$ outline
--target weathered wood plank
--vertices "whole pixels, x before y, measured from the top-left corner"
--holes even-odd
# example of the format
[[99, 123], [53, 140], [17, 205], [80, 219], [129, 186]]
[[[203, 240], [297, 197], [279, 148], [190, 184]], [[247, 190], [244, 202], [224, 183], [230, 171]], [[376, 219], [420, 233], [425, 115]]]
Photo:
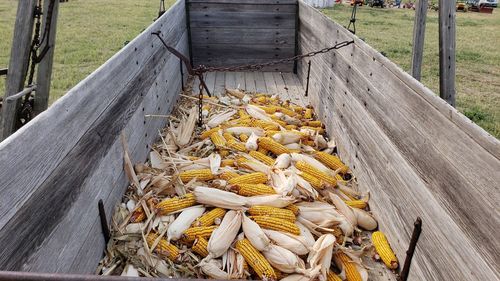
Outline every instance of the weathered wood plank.
[[419, 0], [417, 3], [417, 9], [415, 10], [415, 14], [413, 34], [413, 44], [411, 66], [410, 73], [415, 79], [420, 81], [421, 77], [421, 69], [423, 57], [423, 53], [425, 38], [425, 28], [426, 18], [428, 6], [428, 1], [424, 0]]
[[248, 58], [248, 60], [254, 60], [263, 59], [274, 60], [293, 56], [295, 49], [295, 47], [291, 45], [287, 46], [263, 45], [252, 45], [230, 44], [232, 45], [224, 44], [198, 44], [193, 46], [194, 58], [218, 58], [235, 59]]
[[280, 72], [273, 72], [272, 74], [275, 82], [277, 91], [284, 100], [286, 100], [290, 99], [285, 83], [282, 76]]
[[235, 89], [237, 85], [236, 84], [236, 76], [234, 72], [226, 72], [225, 75], [225, 87], [228, 88]]
[[50, 89], [52, 72], [53, 59], [55, 48], [55, 44], [59, 6], [59, 1], [45, 1], [43, 9], [44, 13], [43, 18], [43, 25], [41, 30], [45, 30], [47, 22], [48, 13], [47, 13], [50, 3], [53, 3], [51, 22], [49, 34], [51, 35], [45, 40], [43, 45], [39, 46], [41, 51], [47, 46], [49, 47], [48, 51], [39, 64], [38, 68], [36, 81], [37, 85], [36, 96], [35, 94], [33, 112], [34, 116], [47, 109], [48, 107]]
[[269, 4], [265, 5], [253, 3], [249, 4], [241, 4], [236, 2], [234, 3], [190, 3], [189, 8], [190, 12], [234, 12], [238, 13], [245, 12], [263, 12], [271, 14], [274, 13], [296, 13], [296, 3], [286, 5], [282, 4]]
[[281, 5], [295, 4], [299, 1], [295, 0], [189, 0], [189, 3], [219, 3], [240, 4], [248, 4], [269, 5], [276, 5], [280, 4]]
[[293, 45], [295, 41], [295, 29], [245, 29], [230, 27], [226, 27], [222, 28], [191, 28], [192, 35], [192, 39], [195, 45], [216, 44], [238, 44], [267, 45], [280, 46]]
[[256, 91], [258, 92], [267, 93], [268, 91], [265, 81], [263, 72], [254, 72], [255, 81], [256, 87]]
[[[209, 65], [215, 67], [222, 67], [241, 66], [251, 64], [257, 64], [266, 63], [270, 61], [270, 59], [256, 59], [246, 58], [227, 59], [222, 56], [218, 57], [207, 57], [201, 58], [195, 57], [194, 60], [197, 63], [194, 65]], [[276, 72], [291, 72], [293, 69], [293, 63], [286, 63], [282, 64], [278, 64], [261, 68], [259, 71]]]
[[237, 88], [241, 89], [245, 89], [246, 87], [245, 76], [244, 72], [237, 72], [235, 73], [236, 77], [236, 83], [235, 83]]
[[215, 72], [207, 72], [205, 76], [205, 82], [207, 86], [211, 93], [213, 93], [215, 88]]
[[455, 67], [456, 25], [456, 0], [449, 1], [441, 0], [439, 2], [439, 40], [440, 76], [440, 85], [439, 96], [442, 98], [454, 107], [455, 105]]
[[270, 94], [278, 94], [279, 92], [272, 72], [264, 72], [263, 75], [264, 80], [266, 85], [267, 91]]
[[[459, 202], [473, 205], [469, 213], [457, 215], [457, 204], [455, 199], [462, 200], [471, 196], [487, 201], [486, 194], [495, 197], [494, 193], [483, 191], [494, 187], [489, 179], [478, 179], [473, 174], [481, 161], [494, 161], [492, 155], [486, 156], [483, 149], [490, 153], [488, 149], [497, 145], [478, 133], [473, 140], [465, 135], [474, 134], [474, 128], [468, 128], [467, 133], [460, 130], [465, 127], [464, 123], [454, 121], [445, 114], [441, 103], [424, 88], [363, 42], [355, 37], [356, 45], [339, 50], [336, 56], [323, 56], [312, 59], [319, 66], [312, 69], [311, 99], [318, 108], [319, 116], [329, 118], [333, 106], [337, 115], [326, 122], [340, 139], [339, 146], [343, 156], [355, 170], [358, 179], [370, 188], [373, 198], [373, 209], [382, 216], [381, 227], [387, 230], [397, 252], [403, 254], [414, 217], [406, 214], [426, 214], [432, 234], [424, 234], [419, 242], [420, 252], [412, 267], [412, 276], [420, 280], [451, 279], [462, 279], [472, 271], [478, 279], [490, 279], [499, 273], [490, 265], [499, 263], [490, 257], [497, 256], [497, 246], [483, 243], [474, 237], [462, 221], [477, 214], [479, 208], [472, 202]], [[300, 44], [303, 53], [353, 36], [341, 27], [332, 23], [322, 15], [312, 9], [303, 8], [301, 3], [301, 35]], [[452, 243], [477, 259], [474, 266], [459, 258], [465, 254], [442, 248], [435, 243], [444, 232], [435, 237], [426, 236], [451, 228], [455, 229]], [[436, 189], [446, 189], [447, 184], [454, 186], [454, 193], [461, 197], [443, 201], [443, 196], [436, 193]], [[463, 157], [472, 157], [471, 172], [465, 175], [460, 173], [468, 169], [455, 167], [467, 161]], [[382, 136], [384, 137], [375, 141], [365, 149], [365, 153], [359, 153], [361, 143]], [[455, 149], [449, 149], [449, 140], [439, 144], [440, 139], [460, 140]], [[493, 207], [488, 202], [484, 208], [487, 216], [491, 216]], [[446, 133], [453, 132], [458, 139], [440, 136], [442, 130]], [[498, 216], [493, 216], [489, 225], [498, 228]], [[339, 35], [332, 39], [321, 35], [330, 32]], [[454, 184], [463, 185], [474, 178], [472, 185], [457, 188]], [[300, 77], [304, 78], [306, 71], [302, 65], [299, 70]], [[452, 153], [463, 155], [455, 160], [450, 159]], [[390, 169], [392, 176], [379, 176]], [[385, 166], [383, 173], [372, 168]], [[478, 153], [488, 159], [480, 160], [475, 154]], [[435, 180], [440, 177], [446, 177], [452, 181]], [[436, 133], [427, 133], [430, 127], [436, 129]], [[383, 148], [384, 152], [379, 154], [374, 148]], [[392, 167], [387, 166], [387, 158], [391, 159]], [[401, 236], [401, 229], [406, 229], [406, 236]], [[490, 255], [482, 246], [490, 247]], [[390, 223], [385, 223], [387, 216], [391, 216]], [[459, 129], [449, 123], [461, 124]], [[422, 122], [435, 123], [431, 126], [422, 124]], [[489, 162], [495, 168], [499, 162]], [[418, 191], [417, 197], [408, 194]], [[335, 93], [332, 99], [325, 95]], [[466, 190], [483, 185], [480, 189]], [[403, 202], [413, 197], [415, 201]], [[393, 181], [403, 179], [405, 183]], [[437, 126], [435, 120], [443, 123]], [[400, 175], [394, 180], [394, 174]], [[424, 117], [420, 112], [427, 112]]]
[[255, 92], [256, 90], [256, 80], [255, 76], [253, 72], [244, 72], [245, 82], [245, 90], [248, 92]]
[[214, 91], [215, 95], [215, 96], [219, 96], [224, 92], [225, 88], [225, 72], [216, 72], [215, 87]]
[[[170, 56], [159, 42], [150, 34], [152, 30], [161, 30], [168, 44], [174, 44], [179, 41], [185, 29], [183, 7], [183, 3], [179, 2], [140, 36], [131, 42], [109, 61], [53, 105], [50, 110], [41, 114], [21, 130], [0, 144], [0, 157], [2, 165], [0, 183], [1, 201], [9, 200], [0, 204], [1, 213], [0, 220], [0, 240], [5, 253], [0, 260], [2, 269], [13, 269], [20, 268], [26, 259], [44, 240], [52, 232], [81, 193], [86, 176], [94, 173], [97, 167], [96, 162], [101, 160], [112, 145], [115, 138], [128, 122], [154, 81], [156, 72], [161, 66], [162, 58]], [[58, 200], [58, 207], [47, 210], [46, 206], [52, 205], [46, 201]], [[94, 93], [106, 93], [97, 99]], [[45, 209], [45, 212], [31, 212], [38, 209]], [[21, 145], [27, 141], [31, 145]], [[20, 172], [24, 176], [15, 176]], [[30, 223], [31, 219], [37, 223]], [[44, 135], [45, 139], [38, 136]]]
[[295, 74], [291, 73], [282, 73], [282, 76], [286, 86], [287, 87], [288, 95], [291, 101], [299, 105], [303, 106], [308, 104], [307, 96], [306, 98], [304, 95], [304, 91], [300, 82]]
[[[34, 19], [34, 13], [37, 0], [27, 0], [18, 3], [13, 39], [7, 77], [5, 94], [3, 100], [5, 101], [7, 97], [14, 95], [19, 92], [24, 88], [24, 84], [28, 67]], [[11, 135], [14, 130], [15, 122], [15, 114], [20, 105], [19, 101], [11, 104], [4, 102], [0, 118], [0, 141], [1, 141]]]
[[200, 28], [207, 27], [237, 27], [251, 29], [260, 29], [295, 28], [295, 13], [272, 13], [272, 14], [264, 12], [243, 12], [239, 13], [227, 12], [216, 12], [209, 11], [205, 12], [190, 12], [190, 22], [191, 26]]

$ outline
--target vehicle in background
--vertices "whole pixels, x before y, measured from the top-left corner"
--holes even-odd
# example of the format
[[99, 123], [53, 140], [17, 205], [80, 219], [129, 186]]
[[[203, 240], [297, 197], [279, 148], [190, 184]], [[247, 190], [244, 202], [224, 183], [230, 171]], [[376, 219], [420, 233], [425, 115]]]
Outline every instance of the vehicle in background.
[[465, 0], [457, 0], [456, 5], [456, 9], [457, 13], [459, 11], [467, 12], [468, 10], [468, 6]]
[[380, 6], [378, 7], [384, 8], [385, 6], [384, 0], [367, 0], [367, 3], [365, 3], [371, 7]]
[[494, 8], [498, 7], [498, 0], [466, 0], [466, 4], [468, 4], [470, 8], [471, 7], [475, 7], [479, 8], [484, 7], [490, 7]]

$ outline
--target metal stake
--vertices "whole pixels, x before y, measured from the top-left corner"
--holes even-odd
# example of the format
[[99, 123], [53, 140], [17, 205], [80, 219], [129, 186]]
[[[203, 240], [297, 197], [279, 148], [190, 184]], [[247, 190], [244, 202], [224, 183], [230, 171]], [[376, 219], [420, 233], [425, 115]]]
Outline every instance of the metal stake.
[[411, 263], [417, 243], [422, 230], [422, 221], [420, 217], [417, 217], [417, 218], [414, 224], [414, 229], [411, 238], [408, 250], [406, 252], [406, 256], [403, 268], [400, 275], [399, 280], [400, 281], [406, 281], [408, 277], [410, 267]]
[[308, 66], [307, 79], [305, 93], [306, 98], [308, 95], [309, 86], [310, 74], [311, 66], [311, 62], [309, 59]]
[[183, 63], [181, 58], [179, 58], [180, 64], [180, 69], [181, 79], [181, 83], [182, 91], [186, 90], [185, 89], [184, 85], [183, 72], [183, 67], [182, 65]]
[[100, 199], [98, 203], [99, 214], [100, 218], [101, 226], [102, 230], [106, 245], [107, 245], [110, 239], [110, 232], [106, 217], [104, 206], [102, 199]]

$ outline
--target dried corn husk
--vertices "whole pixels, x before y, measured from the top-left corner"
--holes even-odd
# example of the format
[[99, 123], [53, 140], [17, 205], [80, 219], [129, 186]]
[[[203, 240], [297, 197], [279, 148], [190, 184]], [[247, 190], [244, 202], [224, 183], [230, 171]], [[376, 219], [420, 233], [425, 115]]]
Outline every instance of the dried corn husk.
[[309, 264], [310, 268], [314, 268], [321, 265], [321, 275], [323, 280], [326, 280], [326, 276], [329, 271], [332, 258], [332, 253], [336, 240], [335, 236], [328, 234], [324, 234], [316, 241], [309, 254], [307, 261]]
[[275, 123], [266, 113], [264, 110], [256, 106], [248, 104], [245, 108], [248, 114], [254, 118], [270, 122]]
[[250, 151], [254, 151], [258, 149], [258, 142], [257, 144], [258, 139], [258, 135], [253, 132], [252, 132], [245, 145], [246, 149]]
[[351, 208], [356, 216], [357, 220], [357, 225], [362, 228], [368, 230], [372, 230], [376, 229], [378, 224], [374, 217], [367, 212], [363, 210], [355, 208]]
[[199, 264], [200, 267], [203, 272], [204, 273], [210, 277], [214, 279], [224, 280], [226, 279], [230, 279], [230, 278], [229, 274], [221, 269], [221, 267], [217, 261], [218, 260], [208, 260], [208, 261], [204, 259]]
[[269, 206], [273, 207], [282, 208], [287, 206], [295, 202], [295, 198], [288, 196], [284, 196], [277, 194], [273, 194], [275, 195], [266, 195], [258, 196], [246, 197], [246, 206], [249, 207], [261, 205], [262, 206]]
[[315, 202], [301, 202], [297, 204], [300, 210], [299, 217], [303, 218], [307, 220], [316, 224], [321, 227], [330, 227], [338, 224], [346, 219], [335, 209], [335, 207], [327, 203], [317, 201]]
[[244, 134], [250, 136], [252, 135], [252, 133], [258, 136], [258, 137], [263, 136], [265, 135], [265, 131], [263, 129], [255, 127], [229, 127], [231, 128], [227, 128], [223, 131], [230, 133], [234, 135], [239, 135]]
[[288, 131], [282, 131], [284, 132], [277, 133], [272, 136], [272, 137], [275, 141], [284, 145], [292, 144], [294, 143], [298, 143], [301, 139], [302, 135], [298, 132]]
[[216, 153], [212, 153], [208, 158], [209, 158], [210, 169], [213, 174], [216, 174], [219, 169], [221, 165], [222, 159], [220, 155]]
[[198, 203], [221, 208], [228, 209], [241, 209], [247, 202], [247, 198], [233, 193], [213, 188], [198, 186], [194, 188], [193, 192]]
[[281, 279], [280, 281], [310, 281], [311, 279], [310, 277], [300, 274], [293, 274], [286, 276], [287, 277]]
[[227, 212], [218, 228], [214, 230], [209, 240], [207, 249], [209, 253], [209, 257], [213, 258], [217, 258], [223, 255], [229, 248], [236, 237], [241, 226], [242, 222], [242, 212], [234, 210]]
[[269, 239], [259, 225], [255, 222], [243, 214], [243, 219], [242, 226], [245, 236], [256, 249], [260, 251], [264, 251], [269, 248], [270, 243]]
[[[232, 110], [225, 112], [215, 115], [208, 121], [207, 125], [211, 128], [217, 127], [218, 126], [224, 122], [230, 119], [233, 115], [237, 113], [237, 111], [235, 110]], [[193, 113], [194, 116], [196, 116], [196, 110], [194, 115]]]
[[328, 192], [328, 195], [330, 199], [340, 213], [344, 215], [344, 216], [347, 220], [352, 226], [356, 226], [357, 224], [357, 218], [351, 207], [346, 204], [339, 196], [332, 192]]
[[289, 154], [283, 153], [285, 154], [280, 154], [277, 158], [273, 166], [273, 168], [280, 169], [284, 169], [288, 168], [291, 164], [291, 158], [290, 154]]
[[178, 127], [177, 133], [176, 136], [176, 144], [181, 147], [185, 146], [185, 145], [189, 144], [190, 141], [195, 127], [197, 115], [197, 109], [196, 107], [192, 107], [189, 111], [188, 116], [187, 118], [182, 120]]
[[278, 169], [276, 169], [270, 173], [273, 188], [275, 189], [276, 193], [285, 196], [291, 193], [292, 191], [295, 187], [297, 182], [296, 181], [295, 177], [291, 175], [287, 177], [283, 171]]
[[169, 226], [167, 232], [167, 241], [173, 240], [177, 240], [181, 238], [183, 232], [189, 228], [193, 222], [205, 212], [205, 207], [201, 206], [195, 206], [184, 209], [179, 215]]
[[288, 233], [286, 234], [278, 231], [267, 229], [263, 229], [266, 236], [277, 245], [284, 248], [289, 250], [294, 253], [298, 255], [304, 255], [309, 253], [309, 248], [302, 242], [297, 239], [298, 236], [293, 235]]
[[282, 247], [275, 245], [270, 244], [268, 249], [262, 252], [265, 257], [269, 262], [272, 266], [281, 271], [287, 273], [292, 273], [294, 272], [301, 273], [305, 272], [305, 265], [304, 261], [292, 252]]

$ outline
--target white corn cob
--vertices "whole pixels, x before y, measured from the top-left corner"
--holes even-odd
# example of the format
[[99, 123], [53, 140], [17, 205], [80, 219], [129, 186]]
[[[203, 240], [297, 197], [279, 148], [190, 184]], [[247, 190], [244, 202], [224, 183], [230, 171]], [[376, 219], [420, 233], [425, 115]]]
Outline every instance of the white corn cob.
[[236, 237], [241, 226], [242, 220], [242, 215], [241, 211], [236, 211], [232, 210], [227, 212], [218, 228], [214, 230], [208, 242], [207, 249], [211, 258], [217, 258], [223, 255], [230, 247], [232, 243]]
[[291, 158], [290, 154], [287, 154], [283, 153], [285, 154], [280, 154], [275, 161], [273, 167], [279, 169], [284, 169], [288, 168], [291, 164]]
[[230, 133], [234, 135], [239, 135], [244, 134], [250, 136], [252, 133], [258, 136], [263, 136], [265, 135], [265, 131], [261, 128], [255, 127], [229, 127], [231, 128], [227, 128], [223, 131]]
[[301, 145], [298, 143], [291, 143], [289, 144], [283, 145], [287, 148], [293, 151], [294, 150], [299, 150], [301, 149]]
[[296, 238], [292, 238], [301, 236], [296, 236], [292, 234], [286, 233], [286, 234], [278, 231], [267, 229], [263, 229], [263, 230], [267, 237], [277, 245], [289, 250], [294, 253], [298, 255], [304, 255], [310, 252], [307, 246]]
[[[210, 120], [207, 123], [207, 125], [211, 128], [212, 128], [216, 127], [222, 123], [230, 119], [233, 115], [237, 113], [237, 111], [235, 110], [231, 110], [226, 112], [225, 112], [212, 116]], [[196, 114], [192, 114], [195, 115], [196, 117]]]
[[222, 270], [217, 262], [218, 261], [213, 259], [206, 261], [208, 260], [203, 259], [199, 264], [200, 267], [204, 274], [205, 274], [211, 278], [219, 280], [225, 280], [230, 279], [230, 277], [228, 273]]
[[356, 216], [357, 220], [357, 225], [362, 228], [368, 230], [372, 230], [376, 229], [378, 224], [374, 217], [367, 212], [363, 210], [356, 208], [352, 208], [353, 211]]
[[222, 159], [220, 155], [216, 153], [212, 153], [208, 158], [211, 172], [214, 174], [216, 174], [219, 169], [221, 165]]
[[246, 105], [245, 109], [249, 115], [256, 119], [258, 119], [275, 123], [272, 119], [272, 118], [268, 116], [264, 110], [256, 106], [252, 105], [248, 104], [250, 105]]
[[268, 250], [261, 252], [273, 267], [285, 273], [295, 273], [293, 272], [302, 273], [306, 272], [305, 265], [304, 261], [292, 252], [282, 247], [275, 245], [270, 244]]
[[293, 175], [287, 176], [284, 171], [277, 169], [274, 170], [274, 171], [270, 173], [272, 185], [275, 190], [277, 194], [285, 195], [289, 195], [297, 184], [295, 177]]
[[353, 211], [351, 207], [346, 204], [344, 200], [343, 200], [336, 194], [332, 192], [328, 192], [328, 195], [333, 204], [337, 209], [340, 213], [344, 215], [349, 223], [353, 226], [357, 226], [357, 218]]
[[325, 234], [318, 238], [318, 239], [315, 243], [310, 252], [308, 256], [307, 262], [309, 263], [309, 268], [314, 268], [321, 265], [321, 270], [322, 280], [326, 280], [326, 276], [329, 271], [332, 258], [333, 247], [334, 247], [336, 240], [335, 236], [331, 234]]
[[195, 220], [203, 214], [206, 208], [202, 206], [194, 206], [187, 208], [181, 212], [177, 218], [168, 226], [167, 235], [167, 239], [168, 241], [172, 240], [176, 240], [180, 239], [185, 230], [187, 230]]
[[316, 224], [321, 227], [330, 227], [338, 224], [341, 222], [346, 220], [335, 208], [335, 207], [327, 203], [317, 201], [315, 202], [301, 202], [297, 204], [300, 210], [299, 217], [303, 218]]
[[317, 199], [319, 195], [318, 191], [308, 182], [303, 178], [296, 173], [293, 174], [293, 175], [297, 184], [296, 187], [300, 192], [301, 194], [305, 196], [313, 199]]
[[242, 226], [245, 236], [250, 242], [257, 250], [262, 251], [267, 250], [270, 244], [270, 240], [266, 235], [261, 227], [255, 222], [249, 218], [245, 215], [243, 215], [243, 219]]
[[250, 151], [254, 151], [258, 149], [258, 143], [257, 145], [258, 136], [254, 133], [252, 131], [252, 133], [245, 144], [246, 149]]
[[275, 195], [266, 195], [256, 196], [246, 197], [246, 206], [250, 207], [255, 206], [269, 206], [273, 207], [282, 208], [287, 206], [295, 202], [295, 198], [293, 197], [288, 196], [284, 196], [277, 194], [273, 194]]
[[201, 186], [196, 186], [193, 192], [198, 203], [226, 209], [241, 209], [247, 202], [246, 197], [241, 196], [234, 193], [221, 190], [214, 188], [205, 187]]
[[301, 138], [301, 134], [299, 132], [287, 131], [282, 131], [284, 132], [280, 132], [273, 135], [272, 138], [277, 142], [284, 145], [290, 144], [297, 143], [299, 142]]
[[302, 239], [301, 241], [307, 248], [311, 248], [314, 244], [315, 243], [315, 239], [311, 232], [310, 232], [308, 228], [301, 223], [297, 221], [294, 223], [299, 227], [300, 231], [301, 232], [299, 237]]

